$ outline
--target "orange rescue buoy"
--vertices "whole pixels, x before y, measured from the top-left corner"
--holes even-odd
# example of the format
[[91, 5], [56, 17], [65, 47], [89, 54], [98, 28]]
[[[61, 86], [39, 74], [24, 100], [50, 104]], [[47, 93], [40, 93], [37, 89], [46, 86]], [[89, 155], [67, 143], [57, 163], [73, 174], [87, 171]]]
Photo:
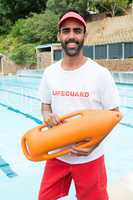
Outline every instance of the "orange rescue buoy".
[[122, 113], [118, 111], [100, 110], [82, 110], [78, 112], [74, 112], [67, 115], [65, 115], [60, 118], [63, 123], [48, 129], [47, 124], [47, 123], [44, 124], [36, 127], [26, 132], [22, 138], [21, 145], [22, 143], [22, 148], [25, 156], [30, 160], [35, 161], [39, 161], [46, 160], [64, 155], [69, 153], [70, 149], [61, 150], [55, 153], [50, 153], [51, 151], [59, 149], [68, 145], [77, 143], [78, 142], [83, 141], [87, 139], [90, 140], [82, 144], [81, 144], [77, 147], [80, 148], [92, 147], [94, 146], [101, 142], [110, 132], [113, 128], [122, 118]]

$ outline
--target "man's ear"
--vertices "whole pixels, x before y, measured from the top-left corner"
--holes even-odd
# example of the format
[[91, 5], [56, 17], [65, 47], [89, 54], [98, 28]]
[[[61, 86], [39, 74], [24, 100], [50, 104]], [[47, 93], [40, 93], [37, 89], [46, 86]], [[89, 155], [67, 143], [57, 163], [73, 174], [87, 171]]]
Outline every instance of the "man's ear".
[[60, 43], [60, 36], [59, 31], [57, 35], [57, 39]]
[[85, 41], [87, 38], [88, 34], [89, 33], [85, 32]]
[[84, 35], [84, 39], [86, 42], [88, 34], [86, 31]]

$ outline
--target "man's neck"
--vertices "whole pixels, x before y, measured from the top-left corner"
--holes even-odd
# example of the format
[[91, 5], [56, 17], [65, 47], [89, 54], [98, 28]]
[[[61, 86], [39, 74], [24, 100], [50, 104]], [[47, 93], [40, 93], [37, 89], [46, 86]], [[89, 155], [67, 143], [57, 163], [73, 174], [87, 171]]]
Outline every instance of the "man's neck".
[[73, 56], [72, 57], [65, 55], [65, 56], [62, 61], [62, 64], [61, 65], [64, 70], [74, 70], [80, 67], [86, 62], [87, 58], [84, 56], [83, 55]]

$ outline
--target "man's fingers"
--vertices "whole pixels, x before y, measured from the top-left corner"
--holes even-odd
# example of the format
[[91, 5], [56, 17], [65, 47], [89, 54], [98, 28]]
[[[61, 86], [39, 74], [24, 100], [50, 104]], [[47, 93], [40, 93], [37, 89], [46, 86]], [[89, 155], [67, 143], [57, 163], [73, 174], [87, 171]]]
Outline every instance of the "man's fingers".
[[46, 122], [47, 120], [47, 122], [50, 126], [54, 126], [60, 124], [61, 122], [58, 116], [59, 115], [53, 114], [55, 113], [50, 113], [49, 116], [48, 115]]
[[76, 156], [88, 156], [92, 151], [94, 147], [90, 148], [80, 148], [79, 150], [79, 147], [73, 146], [71, 149], [71, 153], [69, 154]]
[[60, 118], [59, 119], [58, 115], [55, 114], [53, 119], [55, 124], [57, 125], [61, 123]]
[[70, 153], [70, 155], [75, 156], [88, 156], [90, 154], [87, 152], [77, 151], [73, 149], [72, 149]]

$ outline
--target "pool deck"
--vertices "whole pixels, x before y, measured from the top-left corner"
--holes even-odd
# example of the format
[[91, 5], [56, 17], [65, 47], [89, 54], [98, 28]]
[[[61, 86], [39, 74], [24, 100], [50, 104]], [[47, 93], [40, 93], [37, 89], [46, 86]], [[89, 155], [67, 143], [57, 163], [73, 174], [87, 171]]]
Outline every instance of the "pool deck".
[[115, 183], [111, 184], [108, 188], [109, 196], [109, 200], [133, 200], [133, 172], [131, 173], [127, 176], [120, 179], [122, 180], [120, 180]]

